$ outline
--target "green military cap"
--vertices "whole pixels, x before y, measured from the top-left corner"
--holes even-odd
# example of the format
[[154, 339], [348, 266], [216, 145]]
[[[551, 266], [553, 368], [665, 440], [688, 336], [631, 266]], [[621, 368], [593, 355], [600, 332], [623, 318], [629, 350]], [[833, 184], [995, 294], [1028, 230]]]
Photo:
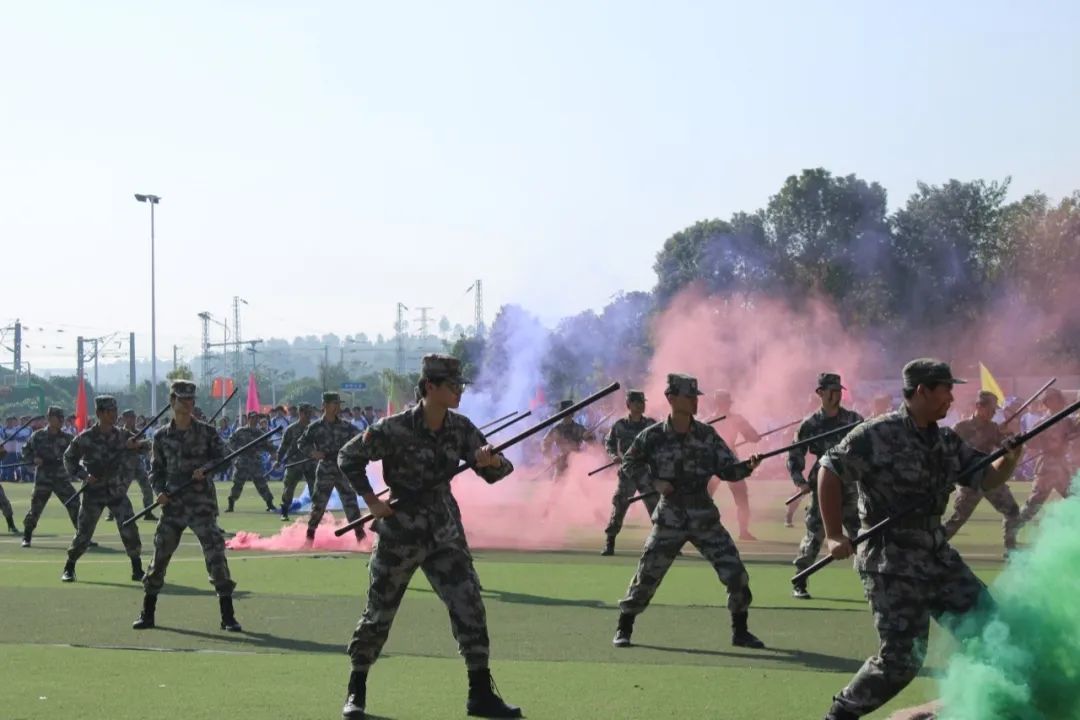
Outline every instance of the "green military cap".
[[574, 400], [563, 400], [559, 402], [558, 410], [561, 411], [568, 409], [574, 405]]
[[817, 389], [822, 390], [841, 390], [848, 389], [841, 384], [841, 378], [839, 374], [825, 372], [818, 375]]
[[626, 402], [645, 402], [646, 400], [644, 391], [639, 390], [628, 390], [626, 396]]
[[50, 406], [47, 411], [47, 417], [57, 417], [63, 420], [64, 416], [63, 409], [59, 406]]
[[193, 382], [185, 380], [174, 380], [170, 387], [171, 394], [180, 399], [192, 399], [196, 397], [196, 386]]
[[999, 402], [997, 395], [992, 392], [983, 390], [978, 393], [976, 404], [990, 406], [997, 406]]
[[335, 392], [324, 392], [322, 395], [322, 401], [324, 404], [331, 403], [340, 403], [340, 397], [339, 393]]
[[422, 375], [424, 379], [434, 381], [453, 380], [464, 384], [470, 382], [462, 376], [461, 363], [459, 359], [449, 355], [441, 354], [428, 354], [422, 358]]
[[704, 394], [698, 388], [698, 382], [696, 378], [689, 375], [678, 373], [669, 373], [667, 376], [667, 387], [665, 391], [665, 395], [687, 396], [699, 396]]
[[933, 358], [920, 358], [907, 362], [902, 371], [902, 375], [905, 389], [913, 390], [920, 385], [941, 384], [965, 384], [965, 380], [954, 377], [949, 364]]
[[104, 411], [117, 410], [117, 404], [116, 400], [113, 396], [105, 395], [95, 397], [95, 410], [100, 412]]
[[132, 408], [125, 408], [120, 416], [124, 417], [136, 417], [136, 413]]

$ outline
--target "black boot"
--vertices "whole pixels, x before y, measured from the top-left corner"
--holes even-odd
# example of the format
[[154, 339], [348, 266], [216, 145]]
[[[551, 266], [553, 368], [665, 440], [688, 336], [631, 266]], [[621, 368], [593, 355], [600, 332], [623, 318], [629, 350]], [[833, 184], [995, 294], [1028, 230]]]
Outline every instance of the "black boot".
[[732, 644], [736, 646], [757, 649], [761, 649], [765, 648], [765, 644], [747, 629], [748, 616], [748, 612], [732, 613]]
[[221, 629], [231, 632], [241, 632], [242, 628], [235, 618], [232, 597], [219, 597], [219, 603], [221, 615], [221, 621], [220, 625]]
[[363, 720], [365, 716], [367, 671], [352, 671], [349, 681], [347, 698], [342, 710], [343, 720]]
[[26, 530], [23, 534], [23, 538], [21, 544], [21, 548], [27, 548], [31, 547], [32, 533]]
[[605, 546], [601, 553], [602, 556], [613, 556], [615, 548], [615, 536], [610, 536], [609, 534], [606, 538]]
[[76, 580], [75, 569], [75, 561], [68, 560], [65, 565], [61, 578], [62, 582], [73, 582]]
[[266, 512], [271, 513], [278, 513], [278, 508], [274, 504], [272, 498], [264, 498], [266, 505]]
[[234, 512], [235, 506], [235, 499], [231, 497], [228, 500], [228, 505], [225, 511], [229, 513]]
[[141, 562], [141, 557], [130, 557], [132, 573], [131, 581], [141, 582], [144, 576], [144, 571]]
[[139, 630], [155, 628], [155, 616], [157, 600], [157, 596], [146, 594], [143, 600], [143, 608], [138, 618], [132, 625], [133, 629]]
[[505, 703], [498, 694], [494, 681], [489, 670], [485, 668], [481, 670], [468, 670], [469, 689], [466, 709], [469, 716], [491, 718], [522, 718], [521, 708]]
[[802, 599], [806, 600], [811, 599], [811, 595], [809, 594], [806, 581], [802, 581], [794, 584], [793, 587], [792, 596], [797, 599]]
[[826, 715], [824, 720], [858, 720], [858, 716], [841, 707], [835, 702]]
[[289, 506], [284, 503], [282, 503], [280, 507], [280, 516], [282, 521], [289, 521], [289, 513], [288, 515]]
[[618, 620], [617, 630], [612, 642], [615, 647], [627, 647], [631, 645], [631, 637], [636, 616], [628, 613], [621, 613]]
[[8, 531], [13, 534], [19, 534], [19, 528], [15, 524], [14, 519], [12, 515], [6, 515], [5, 518], [7, 526]]

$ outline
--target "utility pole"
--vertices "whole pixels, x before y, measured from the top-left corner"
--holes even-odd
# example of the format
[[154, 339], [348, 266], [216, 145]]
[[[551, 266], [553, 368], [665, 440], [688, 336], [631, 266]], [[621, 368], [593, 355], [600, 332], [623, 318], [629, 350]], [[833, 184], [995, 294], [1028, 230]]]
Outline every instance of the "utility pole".
[[474, 327], [476, 337], [482, 338], [485, 333], [482, 279], [477, 279], [465, 292], [474, 292]]
[[136, 371], [135, 348], [135, 333], [130, 331], [129, 336], [129, 391], [133, 396], [136, 391]]
[[173, 372], [175, 373], [178, 367], [178, 352], [179, 346], [175, 344], [173, 346]]
[[84, 340], [83, 336], [77, 336], [77, 377], [82, 379], [84, 371]]
[[14, 371], [17, 379], [21, 371], [21, 365], [22, 327], [20, 322], [17, 318], [14, 324], [14, 340], [13, 355]]
[[409, 308], [399, 301], [397, 304], [396, 343], [396, 362], [398, 374], [403, 374], [405, 366], [404, 332], [407, 326], [405, 319], [404, 314]]
[[428, 336], [428, 325], [429, 327], [428, 311], [432, 309], [429, 305], [422, 307], [418, 307], [418, 311], [420, 312], [420, 316], [417, 320], [420, 326], [420, 335], [422, 340], [426, 340]]
[[210, 320], [210, 314], [204, 311], [197, 314], [201, 321], [201, 347], [202, 351], [201, 372], [201, 386], [205, 394], [210, 395], [209, 380], [209, 360], [210, 330], [209, 326]]
[[94, 349], [93, 361], [94, 363], [93, 367], [94, 379], [93, 384], [95, 395], [98, 393], [98, 368], [99, 346], [99, 338], [94, 338], [89, 341], [93, 343]]
[[[234, 348], [234, 371], [236, 374], [236, 381], [238, 387], [240, 383], [242, 371], [241, 345], [242, 339], [240, 321], [240, 303], [247, 304], [247, 301], [238, 296], [234, 296], [233, 301], [234, 326], [233, 331], [235, 345]], [[240, 393], [237, 393], [237, 416], [239, 418], [243, 410], [242, 402], [240, 398]]]

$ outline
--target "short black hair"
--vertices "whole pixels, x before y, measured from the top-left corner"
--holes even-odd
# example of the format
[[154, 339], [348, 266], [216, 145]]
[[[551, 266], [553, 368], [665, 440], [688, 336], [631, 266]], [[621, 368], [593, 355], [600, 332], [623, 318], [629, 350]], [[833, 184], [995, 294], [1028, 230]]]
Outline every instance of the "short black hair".
[[[917, 388], [904, 388], [902, 392], [904, 399], [909, 400], [915, 396]], [[936, 388], [943, 383], [937, 382], [931, 382], [922, 384], [921, 385], [931, 391], [936, 389]]]

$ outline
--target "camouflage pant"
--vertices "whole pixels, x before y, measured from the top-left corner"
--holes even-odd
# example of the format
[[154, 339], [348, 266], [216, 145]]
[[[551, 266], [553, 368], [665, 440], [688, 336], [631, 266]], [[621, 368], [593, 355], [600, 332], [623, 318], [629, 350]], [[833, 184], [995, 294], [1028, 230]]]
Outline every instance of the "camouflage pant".
[[[636, 483], [619, 471], [616, 491], [612, 498], [612, 509], [608, 524], [604, 531], [609, 538], [615, 538], [622, 528], [624, 519], [630, 505], [629, 500], [637, 494], [653, 492], [656, 490], [648, 482]], [[659, 499], [655, 494], [645, 498], [639, 502], [643, 503], [650, 517], [650, 519]]]
[[287, 469], [284, 474], [281, 504], [288, 510], [292, 505], [296, 487], [302, 478], [308, 486], [309, 497], [313, 499], [314, 493], [315, 471], [315, 463], [310, 462]]
[[878, 654], [868, 659], [845, 688], [834, 698], [836, 705], [857, 716], [869, 714], [883, 705], [905, 688], [919, 673], [925, 658], [931, 616], [961, 640], [979, 632], [978, 617], [970, 616], [965, 623], [965, 615], [978, 607], [980, 618], [992, 615], [994, 604], [985, 586], [958, 557], [957, 562], [935, 566], [929, 577], [916, 578], [864, 572], [860, 573], [880, 641]]
[[254, 466], [237, 466], [234, 470], [233, 482], [228, 499], [234, 502], [239, 499], [246, 482], [250, 480], [254, 485], [257, 492], [267, 505], [273, 505], [273, 496], [268, 486], [267, 480], [261, 468]]
[[1004, 545], [1008, 550], [1016, 546], [1016, 535], [1019, 527], [1020, 509], [1007, 485], [1004, 484], [986, 493], [967, 487], [960, 487], [954, 504], [953, 513], [944, 525], [947, 540], [952, 538], [970, 517], [978, 504], [985, 497], [1003, 518]]
[[179, 544], [183, 532], [187, 527], [194, 533], [202, 548], [210, 582], [215, 588], [219, 597], [231, 597], [236, 585], [231, 578], [225, 554], [224, 536], [216, 521], [217, 513], [216, 504], [210, 495], [192, 491], [174, 498], [162, 508], [162, 515], [157, 526], [154, 539], [154, 557], [143, 579], [146, 594], [156, 596], [163, 586], [168, 565]]
[[686, 542], [691, 542], [712, 565], [720, 580], [727, 587], [727, 607], [732, 613], [747, 611], [752, 599], [748, 574], [730, 535], [716, 516], [708, 522], [689, 523], [686, 527], [677, 528], [655, 524], [645, 543], [644, 551], [626, 595], [619, 604], [622, 613], [637, 615], [646, 609], [677, 554]]
[[97, 489], [92, 486], [83, 493], [77, 519], [77, 531], [67, 552], [69, 562], [76, 562], [89, 548], [95, 530], [103, 510], [108, 507], [114, 517], [122, 541], [128, 556], [134, 558], [139, 557], [141, 552], [141, 541], [135, 522], [124, 527], [122, 523], [134, 514], [131, 504], [122, 482], [109, 482], [106, 488]]
[[316, 473], [315, 490], [312, 496], [311, 508], [308, 523], [309, 532], [314, 532], [318, 526], [325, 511], [333, 489], [337, 489], [346, 516], [350, 522], [359, 518], [360, 513], [356, 494], [347, 480], [338, 472], [325, 472], [320, 469]]
[[7, 497], [2, 484], [0, 484], [0, 513], [7, 519], [13, 518], [13, 509]]
[[1063, 498], [1069, 497], [1071, 479], [1069, 471], [1063, 459], [1053, 458], [1044, 458], [1037, 462], [1036, 471], [1031, 492], [1020, 513], [1019, 524], [1027, 523], [1036, 515], [1053, 491], [1057, 491]]
[[[32, 534], [48, 501], [54, 494], [61, 502], [65, 502], [75, 494], [74, 490], [68, 476], [50, 476], [39, 472], [36, 477], [29, 510], [24, 519], [24, 531], [27, 535]], [[75, 501], [65, 507], [73, 526], [78, 527], [79, 502]]]
[[[825, 539], [825, 531], [820, 512], [817, 489], [811, 492], [810, 502], [805, 511], [805, 522], [806, 532], [800, 544], [797, 555], [793, 563], [796, 568], [800, 570], [807, 568], [816, 560]], [[842, 522], [847, 536], [853, 538], [859, 533], [861, 525], [858, 513], [857, 498], [857, 492], [844, 487], [842, 510]]]
[[354, 671], [365, 671], [377, 660], [385, 643], [395, 616], [411, 578], [417, 568], [422, 569], [430, 584], [449, 612], [452, 633], [469, 670], [488, 668], [489, 646], [485, 609], [471, 555], [463, 535], [448, 540], [438, 541], [428, 537], [418, 542], [403, 543], [389, 538], [381, 529], [369, 561], [369, 587], [367, 604], [347, 649]]
[[147, 473], [144, 471], [139, 471], [129, 475], [124, 478], [125, 492], [128, 490], [133, 482], [137, 482], [141, 491], [142, 497], [142, 508], [148, 507], [155, 502], [156, 497], [150, 485]]

